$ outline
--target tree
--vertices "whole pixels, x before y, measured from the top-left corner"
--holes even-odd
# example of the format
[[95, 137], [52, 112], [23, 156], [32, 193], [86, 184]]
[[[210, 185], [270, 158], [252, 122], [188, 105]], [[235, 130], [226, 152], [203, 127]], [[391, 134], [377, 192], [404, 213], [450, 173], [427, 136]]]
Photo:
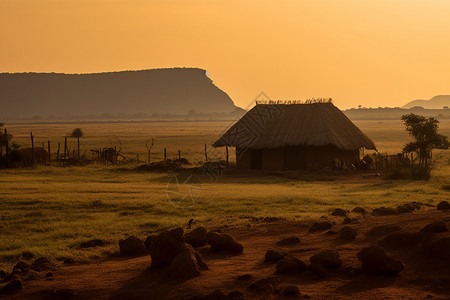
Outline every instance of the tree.
[[419, 164], [427, 166], [431, 157], [431, 151], [434, 149], [448, 149], [450, 145], [448, 137], [438, 133], [439, 121], [433, 117], [427, 118], [423, 116], [414, 114], [403, 115], [401, 118], [406, 127], [406, 131], [414, 138], [414, 141], [410, 142], [404, 146], [403, 151], [408, 152], [417, 152], [419, 159]]
[[75, 128], [72, 132], [71, 137], [76, 138], [77, 138], [77, 154], [79, 160], [80, 158], [80, 138], [83, 137], [83, 133], [81, 129], [79, 128]]

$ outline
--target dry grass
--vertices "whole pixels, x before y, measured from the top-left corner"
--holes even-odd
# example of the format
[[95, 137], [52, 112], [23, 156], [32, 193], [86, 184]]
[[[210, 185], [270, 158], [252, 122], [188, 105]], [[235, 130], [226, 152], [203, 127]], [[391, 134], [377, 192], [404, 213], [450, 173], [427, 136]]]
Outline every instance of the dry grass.
[[[333, 177], [329, 180], [310, 181], [311, 174], [294, 174], [289, 177], [268, 173], [263, 176], [259, 173], [238, 173], [226, 174], [215, 181], [199, 172], [201, 195], [189, 208], [181, 209], [167, 199], [168, 182], [175, 174], [157, 173], [139, 173], [127, 168], [95, 166], [79, 167], [42, 167], [26, 170], [0, 170], [0, 268], [10, 268], [13, 263], [25, 257], [44, 255], [59, 261], [69, 257], [79, 260], [86, 260], [110, 255], [118, 251], [117, 241], [129, 234], [135, 234], [143, 238], [150, 233], [171, 227], [184, 225], [191, 217], [198, 223], [208, 224], [246, 222], [249, 217], [274, 216], [296, 219], [319, 217], [337, 207], [350, 209], [358, 205], [369, 209], [380, 205], [390, 206], [409, 201], [419, 201], [434, 204], [450, 197], [448, 174], [450, 170], [449, 152], [435, 152], [438, 163], [432, 173], [432, 179], [427, 182], [389, 181], [377, 179], [363, 179], [361, 175]], [[38, 138], [53, 139], [68, 132], [75, 127], [83, 128], [87, 136], [82, 142], [87, 147], [98, 146], [113, 135], [121, 139], [126, 152], [145, 151], [145, 138], [157, 136], [157, 147], [180, 148], [192, 160], [202, 160], [202, 145], [214, 139], [225, 124], [218, 122], [202, 123], [89, 124], [33, 125], [7, 126], [20, 142], [26, 141], [27, 133], [31, 127]], [[395, 152], [408, 138], [400, 124], [385, 124], [392, 121], [361, 121], [357, 124], [374, 140], [380, 150]], [[80, 243], [97, 237], [108, 243], [105, 247], [80, 248]], [[449, 134], [450, 126], [443, 127], [442, 133]], [[330, 179], [320, 174], [314, 174], [317, 178]]]

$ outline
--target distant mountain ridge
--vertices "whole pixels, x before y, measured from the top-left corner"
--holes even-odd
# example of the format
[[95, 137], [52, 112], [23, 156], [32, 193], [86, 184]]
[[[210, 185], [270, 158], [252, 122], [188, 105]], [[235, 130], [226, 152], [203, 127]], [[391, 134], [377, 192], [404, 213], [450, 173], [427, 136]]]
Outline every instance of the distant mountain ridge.
[[160, 114], [231, 113], [237, 109], [232, 100], [226, 93], [213, 84], [212, 80], [208, 78], [205, 70], [197, 68], [167, 68], [159, 69], [83, 74], [43, 73], [0, 73], [0, 118], [27, 118], [35, 116], [99, 115], [104, 114]]
[[420, 106], [426, 109], [441, 109], [445, 106], [450, 107], [450, 95], [439, 95], [434, 97], [429, 100], [415, 100], [408, 103], [401, 108], [406, 108], [408, 109], [416, 106]]

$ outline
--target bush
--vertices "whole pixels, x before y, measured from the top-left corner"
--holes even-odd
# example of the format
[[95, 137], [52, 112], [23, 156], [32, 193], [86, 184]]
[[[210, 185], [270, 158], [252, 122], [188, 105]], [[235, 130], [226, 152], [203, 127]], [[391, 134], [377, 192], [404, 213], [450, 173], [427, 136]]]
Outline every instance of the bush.
[[407, 166], [402, 166], [394, 167], [388, 170], [385, 175], [387, 179], [394, 180], [430, 180], [431, 167], [422, 165], [409, 165]]

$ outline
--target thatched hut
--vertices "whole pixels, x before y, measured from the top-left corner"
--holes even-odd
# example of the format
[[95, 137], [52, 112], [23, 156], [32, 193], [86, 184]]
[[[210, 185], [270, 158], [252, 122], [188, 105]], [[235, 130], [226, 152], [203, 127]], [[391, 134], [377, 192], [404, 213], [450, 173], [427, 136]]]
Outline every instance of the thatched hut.
[[263, 169], [282, 170], [303, 169], [340, 168], [349, 166], [360, 160], [360, 148], [376, 150], [374, 143], [336, 107], [330, 102], [316, 102], [305, 104], [300, 104], [289, 102], [270, 104], [258, 104], [253, 108], [236, 123], [218, 140], [212, 145], [216, 147], [231, 146], [236, 148], [236, 166], [241, 169]]

